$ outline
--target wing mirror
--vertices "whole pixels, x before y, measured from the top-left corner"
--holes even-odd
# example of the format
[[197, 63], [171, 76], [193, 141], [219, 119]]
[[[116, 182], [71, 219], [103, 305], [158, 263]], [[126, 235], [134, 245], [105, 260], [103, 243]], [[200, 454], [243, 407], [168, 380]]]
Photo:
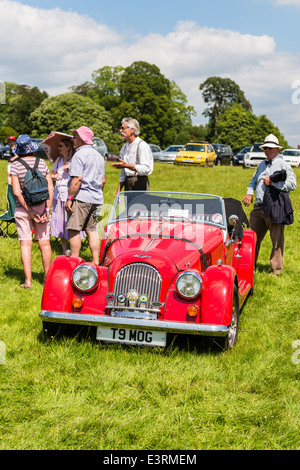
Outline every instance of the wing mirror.
[[236, 215], [231, 215], [228, 220], [229, 224], [234, 227], [239, 223], [239, 217]]
[[233, 242], [234, 244], [234, 238], [235, 228], [236, 226], [239, 222], [239, 218], [237, 215], [231, 214], [233, 215], [229, 216], [228, 221], [229, 225], [233, 227], [231, 235], [230, 240], [227, 241], [226, 246], [227, 247], [229, 247]]

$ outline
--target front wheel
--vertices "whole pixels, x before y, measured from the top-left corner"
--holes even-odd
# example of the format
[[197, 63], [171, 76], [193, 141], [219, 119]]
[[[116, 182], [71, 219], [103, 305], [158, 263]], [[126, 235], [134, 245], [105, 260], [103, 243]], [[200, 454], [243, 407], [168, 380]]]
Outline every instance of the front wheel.
[[226, 350], [230, 350], [236, 343], [238, 335], [239, 319], [239, 307], [238, 290], [236, 284], [233, 291], [232, 308], [232, 319], [230, 324], [228, 327], [228, 335], [224, 338], [217, 338], [215, 341], [221, 349]]
[[64, 332], [66, 328], [66, 325], [64, 324], [55, 323], [51, 322], [44, 321], [42, 322], [43, 326], [43, 330], [45, 337], [51, 338], [53, 339], [56, 337], [60, 337]]

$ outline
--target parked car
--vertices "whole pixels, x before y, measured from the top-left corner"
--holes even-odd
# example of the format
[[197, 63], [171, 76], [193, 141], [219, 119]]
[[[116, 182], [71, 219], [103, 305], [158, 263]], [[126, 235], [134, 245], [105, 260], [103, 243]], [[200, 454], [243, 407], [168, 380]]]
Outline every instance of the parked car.
[[242, 222], [247, 220], [240, 202], [233, 199], [223, 199], [219, 196], [176, 192], [133, 191], [118, 193], [101, 244], [100, 262], [95, 264], [73, 256], [57, 256], [52, 263], [45, 282], [40, 313], [45, 333], [52, 337], [59, 333], [68, 325], [86, 325], [95, 329], [96, 339], [105, 342], [136, 344], [148, 346], [165, 346], [169, 334], [210, 336], [225, 349], [230, 349], [237, 340], [240, 309], [253, 288], [255, 243], [256, 237], [252, 230], [243, 228]]
[[282, 158], [292, 166], [298, 167], [299, 169], [300, 165], [300, 149], [286, 149], [281, 152], [281, 154]]
[[236, 165], [243, 165], [245, 153], [249, 152], [251, 147], [245, 147], [239, 151], [235, 156], [234, 154], [233, 164]]
[[229, 145], [221, 144], [217, 144], [213, 143], [212, 145], [215, 151], [215, 164], [219, 166], [222, 165], [233, 165], [233, 156], [234, 158], [233, 152], [230, 146]]
[[117, 161], [119, 157], [119, 156], [116, 155], [116, 154], [109, 152], [107, 154], [107, 161]]
[[43, 146], [40, 145], [43, 140], [44, 139], [32, 138], [31, 139], [32, 141], [37, 143], [39, 144], [39, 148], [38, 149], [34, 154], [34, 155], [39, 157], [43, 159], [48, 159], [47, 155], [43, 147]]
[[165, 149], [159, 159], [162, 162], [170, 163], [174, 163], [177, 153], [182, 149], [183, 145], [171, 145]]
[[150, 147], [152, 152], [153, 158], [153, 160], [159, 160], [162, 154], [162, 149], [157, 145], [153, 144], [149, 144]]
[[9, 145], [5, 145], [2, 143], [0, 143], [0, 159], [4, 159], [8, 160], [10, 158]]
[[[43, 142], [43, 139], [31, 138], [32, 141], [38, 143], [39, 145], [39, 147], [38, 149], [35, 153], [35, 155], [40, 157], [41, 158], [46, 159], [48, 158], [43, 147], [39, 144], [42, 142]], [[6, 146], [0, 147], [0, 158], [3, 159], [9, 160], [10, 156], [9, 145], [4, 145]]]
[[213, 146], [207, 142], [200, 141], [202, 142], [190, 142], [185, 145], [178, 153], [175, 159], [174, 164], [179, 165], [187, 165], [214, 166], [215, 162], [215, 152]]
[[250, 151], [245, 154], [243, 164], [243, 168], [250, 168], [257, 167], [261, 162], [262, 161], [266, 159], [265, 154], [263, 150], [259, 148], [264, 143], [255, 143], [251, 146]]
[[107, 158], [107, 153], [108, 153], [106, 144], [104, 142], [101, 138], [97, 137], [93, 137], [92, 142], [93, 140], [93, 146], [106, 160]]

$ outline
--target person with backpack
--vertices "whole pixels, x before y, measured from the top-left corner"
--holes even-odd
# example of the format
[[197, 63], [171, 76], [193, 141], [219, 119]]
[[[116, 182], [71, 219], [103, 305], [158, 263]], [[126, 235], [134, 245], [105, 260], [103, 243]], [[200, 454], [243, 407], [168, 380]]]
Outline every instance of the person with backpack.
[[52, 261], [52, 254], [50, 242], [50, 210], [52, 202], [54, 189], [50, 173], [45, 161], [34, 155], [40, 146], [32, 140], [26, 133], [17, 137], [15, 151], [18, 158], [12, 162], [10, 170], [13, 190], [16, 199], [15, 216], [18, 238], [20, 242], [21, 256], [25, 277], [25, 282], [20, 286], [24, 288], [31, 288], [32, 279], [31, 268], [32, 234], [33, 230], [41, 252], [45, 278]]

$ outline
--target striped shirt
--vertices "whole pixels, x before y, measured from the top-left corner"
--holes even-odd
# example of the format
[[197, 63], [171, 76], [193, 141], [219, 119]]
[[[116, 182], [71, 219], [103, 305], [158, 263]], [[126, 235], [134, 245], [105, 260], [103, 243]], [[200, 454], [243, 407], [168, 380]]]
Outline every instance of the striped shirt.
[[[10, 175], [12, 176], [16, 176], [18, 177], [21, 189], [23, 188], [25, 178], [27, 171], [27, 170], [23, 164], [18, 161], [18, 159], [17, 159], [11, 163], [10, 170]], [[38, 170], [45, 176], [50, 172], [46, 163], [43, 159], [42, 159], [39, 160]], [[22, 157], [28, 165], [32, 168], [33, 168], [36, 158], [37, 157]], [[17, 201], [16, 200], [16, 205], [20, 206], [19, 202]]]

